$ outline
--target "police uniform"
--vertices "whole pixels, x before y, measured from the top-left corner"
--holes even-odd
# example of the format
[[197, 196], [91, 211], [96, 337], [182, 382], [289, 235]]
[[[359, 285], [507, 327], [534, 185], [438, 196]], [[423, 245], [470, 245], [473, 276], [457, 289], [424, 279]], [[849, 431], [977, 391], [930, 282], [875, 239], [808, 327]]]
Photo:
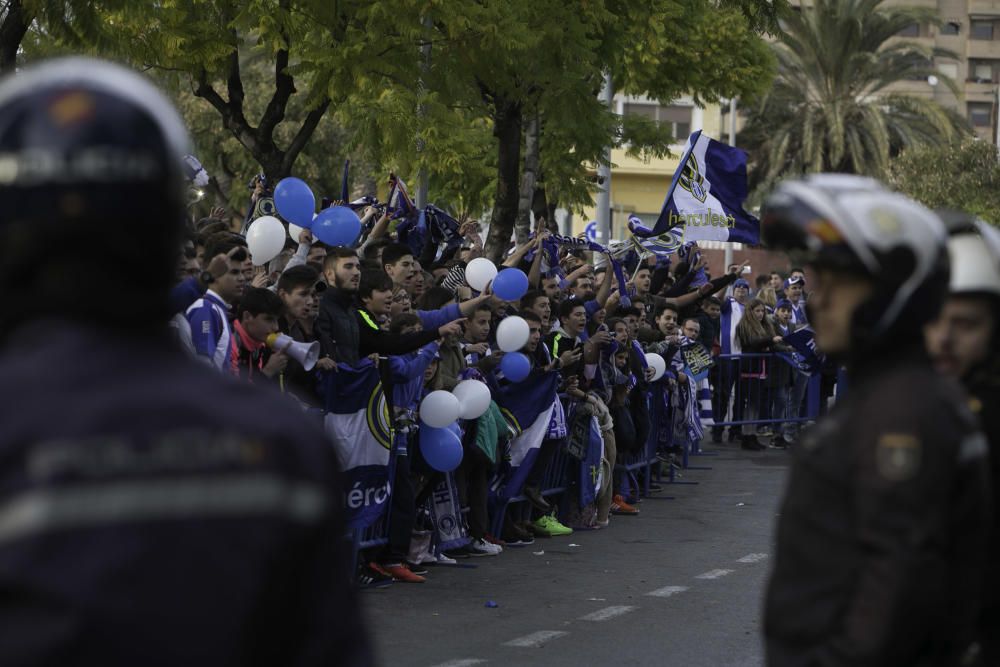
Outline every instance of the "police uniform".
[[364, 665], [372, 663], [355, 596], [349, 585], [350, 566], [335, 453], [318, 426], [279, 396], [217, 374], [156, 341], [128, 339], [72, 325], [55, 329], [25, 328], [0, 355], [0, 386], [10, 388], [0, 406], [0, 634], [0, 662], [6, 665], [296, 665], [317, 664]]
[[933, 373], [922, 351], [871, 359], [852, 381], [846, 399], [804, 436], [795, 456], [778, 526], [775, 570], [768, 587], [765, 623], [768, 664], [776, 666], [817, 665], [956, 665], [973, 640], [989, 517], [986, 444], [956, 386]]

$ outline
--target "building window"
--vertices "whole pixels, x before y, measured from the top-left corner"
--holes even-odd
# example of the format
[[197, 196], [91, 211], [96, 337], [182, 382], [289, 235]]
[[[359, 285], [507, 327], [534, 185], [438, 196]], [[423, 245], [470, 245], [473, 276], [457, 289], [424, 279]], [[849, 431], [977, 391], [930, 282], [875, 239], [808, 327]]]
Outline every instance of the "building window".
[[625, 103], [624, 108], [625, 115], [638, 115], [662, 124], [668, 125], [673, 136], [678, 143], [683, 142], [690, 135], [693, 107], [689, 106], [669, 105], [663, 105], [648, 103]]
[[968, 105], [968, 113], [970, 122], [977, 127], [987, 127], [992, 125], [993, 105], [988, 102], [970, 102]]
[[994, 24], [992, 21], [972, 21], [970, 29], [970, 38], [976, 40], [984, 40], [989, 41], [993, 40]]
[[941, 74], [952, 79], [957, 79], [959, 75], [959, 68], [957, 63], [938, 63], [938, 69]]
[[951, 21], [953, 22], [947, 22], [942, 25], [940, 29], [940, 35], [956, 35], [960, 34], [961, 23], [957, 22]]
[[968, 78], [970, 82], [979, 83], [990, 83], [996, 81], [997, 65], [997, 61], [971, 59], [969, 62], [969, 74]]
[[916, 23], [913, 23], [899, 31], [896, 36], [905, 37], [920, 37], [920, 25]]

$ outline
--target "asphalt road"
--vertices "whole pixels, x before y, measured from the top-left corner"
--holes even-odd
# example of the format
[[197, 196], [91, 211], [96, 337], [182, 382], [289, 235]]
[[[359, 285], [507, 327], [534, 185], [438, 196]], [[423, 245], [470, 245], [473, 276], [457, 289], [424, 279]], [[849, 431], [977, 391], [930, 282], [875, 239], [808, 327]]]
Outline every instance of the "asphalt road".
[[538, 539], [530, 546], [506, 549], [499, 557], [458, 561], [475, 567], [433, 567], [425, 584], [396, 584], [386, 589], [363, 591], [362, 599], [381, 666], [545, 665], [693, 665], [742, 667], [764, 664], [760, 632], [762, 596], [769, 569], [776, 512], [787, 476], [787, 451], [743, 452], [730, 445], [712, 445], [718, 455], [695, 460], [711, 470], [687, 470], [683, 479], [699, 484], [666, 486], [657, 496], [673, 495], [673, 500], [654, 497], [641, 503], [638, 517], [612, 517], [610, 528], [558, 538]]

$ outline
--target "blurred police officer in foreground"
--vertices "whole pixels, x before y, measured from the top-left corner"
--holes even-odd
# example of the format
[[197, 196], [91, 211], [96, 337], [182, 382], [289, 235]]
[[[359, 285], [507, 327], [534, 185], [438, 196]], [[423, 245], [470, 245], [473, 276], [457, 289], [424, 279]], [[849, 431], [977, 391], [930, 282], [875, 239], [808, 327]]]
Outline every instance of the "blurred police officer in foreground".
[[[927, 326], [927, 340], [932, 359], [940, 372], [960, 380], [972, 397], [973, 409], [978, 414], [990, 447], [991, 476], [994, 514], [988, 552], [988, 563], [1000, 563], [1000, 499], [997, 495], [1000, 490], [1000, 231], [982, 221], [958, 213], [946, 213], [942, 216], [948, 224], [950, 234], [948, 244], [951, 266], [949, 293], [939, 317]], [[985, 584], [982, 591], [983, 603], [979, 634], [983, 650], [983, 665], [1000, 665], [1000, 572], [991, 566], [985, 573]]]
[[166, 99], [145, 79], [118, 66], [88, 59], [63, 59], [26, 69], [0, 85], [0, 388], [0, 665], [366, 665], [371, 661], [355, 598], [351, 590], [335, 457], [318, 427], [274, 397], [213, 373], [171, 349], [165, 326], [184, 210], [181, 162], [188, 141], [181, 120]]
[[796, 451], [778, 526], [776, 560], [766, 599], [765, 628], [768, 663], [775, 666], [811, 665], [896, 666], [965, 664], [973, 659], [989, 516], [989, 498], [986, 444], [957, 386], [935, 374], [924, 347], [923, 326], [938, 314], [948, 287], [946, 232], [941, 220], [922, 207], [868, 179], [839, 175], [821, 175], [782, 184], [767, 203], [762, 226], [769, 247], [803, 252], [815, 271], [809, 318], [815, 328], [817, 346], [849, 368], [850, 384], [832, 412], [806, 433]]

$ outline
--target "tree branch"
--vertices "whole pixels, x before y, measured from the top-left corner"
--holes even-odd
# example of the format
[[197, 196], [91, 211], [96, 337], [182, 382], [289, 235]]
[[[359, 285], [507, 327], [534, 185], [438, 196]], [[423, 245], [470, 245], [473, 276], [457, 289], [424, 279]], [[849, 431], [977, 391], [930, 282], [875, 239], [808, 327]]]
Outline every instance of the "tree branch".
[[6, 15], [0, 28], [0, 74], [13, 73], [16, 67], [16, 58], [21, 43], [31, 23], [34, 19], [34, 14], [25, 10], [22, 0], [11, 0]]
[[282, 162], [282, 169], [285, 175], [289, 173], [297, 157], [311, 137], [319, 123], [331, 104], [331, 99], [328, 97], [323, 100], [321, 104], [309, 112], [299, 130], [284, 154]]
[[[277, 51], [275, 63], [275, 90], [261, 118], [258, 128], [259, 136], [264, 143], [273, 144], [273, 132], [277, 125], [284, 119], [287, 105], [291, 96], [296, 92], [293, 78], [287, 71], [289, 60], [290, 39], [285, 29], [281, 28], [280, 34], [284, 42], [283, 48]], [[282, 0], [279, 4], [280, 10], [287, 13], [290, 7], [290, 0]]]

